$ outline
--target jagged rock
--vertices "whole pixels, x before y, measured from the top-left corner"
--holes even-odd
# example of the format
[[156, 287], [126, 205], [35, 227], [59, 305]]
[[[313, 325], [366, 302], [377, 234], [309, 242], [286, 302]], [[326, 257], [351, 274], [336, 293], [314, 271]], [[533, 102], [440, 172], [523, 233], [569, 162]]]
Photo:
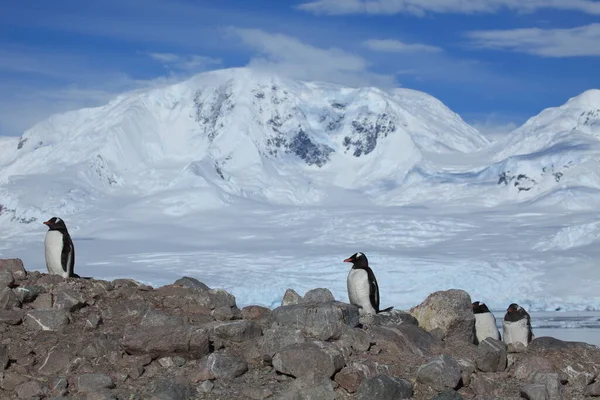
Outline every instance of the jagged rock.
[[363, 372], [351, 367], [347, 366], [343, 368], [335, 375], [334, 380], [349, 393], [353, 393], [357, 391], [360, 385], [365, 378], [365, 374]]
[[288, 288], [285, 293], [282, 300], [281, 305], [282, 306], [286, 306], [298, 304], [301, 302], [302, 298], [295, 290], [291, 289]]
[[220, 321], [227, 321], [231, 320], [235, 318], [235, 315], [232, 309], [233, 308], [226, 306], [228, 307], [219, 307], [213, 310], [211, 314], [215, 320]]
[[444, 291], [437, 291], [428, 296], [424, 302], [408, 311], [418, 320], [420, 327], [428, 331], [439, 328], [443, 331], [445, 340], [462, 340], [473, 344], [475, 340], [474, 328], [475, 324], [475, 319], [472, 309], [472, 304], [470, 295], [466, 292], [462, 290], [451, 289]]
[[86, 306], [87, 304], [84, 298], [78, 293], [74, 291], [70, 290], [60, 290], [55, 295], [54, 304], [54, 308], [61, 310], [61, 309], [66, 310], [72, 312], [76, 311]]
[[596, 382], [592, 383], [585, 388], [585, 392], [583, 393], [587, 396], [598, 397], [600, 397], [600, 380]]
[[3, 390], [8, 391], [12, 391], [19, 385], [23, 383], [28, 381], [28, 378], [18, 373], [7, 371], [3, 374], [0, 374], [0, 386]]
[[139, 282], [133, 279], [129, 279], [121, 278], [120, 279], [116, 279], [112, 281], [112, 284], [114, 289], [126, 288], [133, 288], [145, 291], [153, 289], [149, 286]]
[[7, 287], [3, 287], [5, 288], [0, 289], [0, 309], [5, 310], [12, 310], [21, 306], [21, 303], [18, 298], [14, 293], [13, 290]]
[[192, 386], [184, 383], [165, 379], [161, 379], [154, 383], [154, 387], [152, 391], [153, 397], [149, 400], [186, 400], [194, 397], [195, 393], [196, 392]]
[[17, 325], [21, 323], [22, 319], [23, 311], [19, 310], [4, 310], [0, 309], [0, 323], [3, 323], [9, 325]]
[[472, 375], [476, 372], [476, 366], [475, 362], [469, 360], [461, 359], [456, 360], [459, 364], [461, 368], [462, 379], [463, 385], [468, 386], [470, 385]]
[[320, 340], [326, 340], [339, 338], [346, 326], [357, 327], [359, 316], [357, 307], [349, 304], [334, 301], [325, 303], [305, 303], [278, 307], [273, 312], [274, 319], [278, 324], [303, 330], [301, 331]]
[[419, 367], [417, 374], [417, 382], [430, 386], [437, 391], [441, 391], [447, 389], [455, 389], [458, 385], [462, 376], [460, 367], [457, 361], [451, 357], [446, 355], [440, 355], [431, 359], [425, 364]]
[[313, 343], [301, 343], [287, 346], [273, 357], [273, 366], [279, 372], [297, 377], [312, 376], [317, 377], [330, 378], [338, 371], [344, 367], [345, 361], [340, 352], [332, 348], [322, 349], [317, 345]]
[[30, 381], [20, 384], [14, 389], [18, 397], [24, 399], [30, 399], [44, 396], [45, 391], [44, 388], [40, 382], [36, 380], [30, 380]]
[[266, 307], [254, 305], [244, 307], [241, 311], [242, 318], [248, 320], [259, 320], [268, 319], [271, 314], [271, 310]]
[[489, 337], [485, 339], [478, 345], [476, 363], [478, 370], [485, 372], [496, 372], [505, 371], [507, 364], [507, 346], [505, 343], [493, 338]]
[[244, 360], [234, 355], [222, 353], [211, 353], [207, 359], [207, 365], [214, 377], [222, 379], [232, 379], [242, 375], [248, 370], [248, 365]]
[[418, 322], [416, 318], [409, 313], [404, 311], [394, 309], [389, 311], [377, 314], [365, 314], [360, 316], [360, 322], [361, 324], [369, 327], [374, 326], [394, 326], [402, 324], [410, 324], [418, 326]]
[[42, 293], [35, 297], [37, 298], [31, 303], [31, 304], [33, 308], [38, 309], [47, 309], [52, 308], [53, 302], [53, 298], [51, 293]]
[[19, 300], [23, 303], [30, 303], [36, 300], [39, 295], [45, 292], [44, 288], [40, 286], [21, 286], [14, 289], [13, 290]]
[[15, 281], [11, 271], [7, 269], [0, 269], [0, 288], [4, 288], [8, 287], [10, 288], [14, 286]]
[[316, 379], [312, 377], [303, 378], [295, 379], [287, 390], [279, 396], [278, 395], [277, 400], [337, 400], [338, 396], [337, 396], [330, 379]]
[[92, 373], [88, 374], [83, 374], [76, 377], [76, 386], [80, 392], [95, 392], [99, 390], [106, 389], [111, 389], [115, 387], [115, 385], [112, 378], [106, 374], [96, 373]]
[[263, 337], [259, 338], [258, 344], [261, 350], [262, 354], [267, 356], [270, 358], [289, 345], [299, 343], [304, 343], [306, 340], [301, 331], [284, 326], [275, 328], [268, 329], [263, 332]]
[[172, 315], [161, 311], [156, 310], [152, 308], [148, 308], [144, 313], [141, 319], [140, 326], [147, 327], [153, 327], [176, 326], [182, 326], [184, 323], [184, 319], [180, 316], [176, 315]]
[[317, 288], [308, 291], [300, 301], [300, 303], [310, 303], [308, 302], [323, 303], [332, 301], [336, 301], [334, 297], [330, 290], [325, 288]]
[[213, 332], [215, 336], [221, 339], [229, 340], [235, 342], [243, 342], [262, 335], [262, 331], [258, 325], [251, 321], [242, 320], [238, 321], [228, 322], [218, 324], [213, 327]]
[[411, 399], [413, 394], [412, 384], [407, 380], [389, 376], [387, 375], [378, 375], [364, 380], [357, 391], [356, 400], [364, 400]]
[[535, 372], [532, 377], [532, 383], [536, 384], [540, 384], [544, 385], [548, 395], [548, 400], [562, 400], [563, 398], [564, 390], [559, 378], [559, 373], [545, 373]]
[[186, 288], [200, 290], [205, 291], [209, 291], [210, 289], [207, 285], [194, 278], [190, 277], [182, 277], [174, 282], [173, 285], [182, 286]]
[[356, 328], [348, 328], [343, 331], [343, 332], [338, 343], [342, 346], [346, 345], [350, 347], [355, 351], [362, 352], [368, 351], [370, 347], [373, 340], [370, 333], [362, 329]]
[[44, 376], [55, 376], [66, 371], [73, 356], [65, 347], [54, 346], [45, 354], [43, 356], [38, 362], [37, 372]]
[[102, 320], [101, 316], [95, 313], [92, 313], [86, 317], [85, 324], [85, 329], [92, 330], [97, 329], [102, 322]]
[[48, 331], [57, 331], [69, 324], [69, 312], [65, 310], [48, 309], [48, 310], [41, 309], [39, 310], [31, 310], [26, 315], [26, 324], [33, 329]]
[[524, 386], [520, 389], [520, 394], [524, 399], [531, 400], [549, 400], [549, 398], [545, 385], [541, 384], [528, 384]]
[[0, 371], [2, 371], [7, 368], [9, 361], [9, 355], [8, 348], [4, 345], [0, 344]]
[[21, 259], [0, 259], [0, 270], [7, 270], [11, 272], [14, 278], [14, 279], [21, 280], [26, 279], [27, 273], [24, 267], [23, 263]]
[[129, 326], [125, 331], [122, 341], [123, 348], [130, 354], [148, 354], [154, 358], [178, 355], [189, 358], [200, 358], [209, 353], [209, 338], [208, 333], [204, 328], [193, 326], [161, 326], [149, 327], [142, 329], [136, 326]]
[[434, 400], [464, 400], [463, 396], [462, 396], [457, 392], [454, 390], [443, 390], [445, 391], [439, 393], [431, 399]]
[[266, 388], [251, 387], [247, 387], [242, 390], [242, 395], [252, 400], [262, 400], [270, 397], [274, 394], [273, 393], [270, 389]]
[[414, 325], [408, 324], [402, 324], [395, 328], [389, 327], [374, 327], [369, 330], [372, 336], [373, 340], [377, 345], [390, 351], [397, 352], [408, 350], [414, 354], [422, 357], [432, 355], [435, 350], [441, 347], [440, 343], [428, 333], [422, 329]]
[[214, 385], [210, 380], [206, 380], [200, 385], [200, 389], [205, 393], [209, 393], [213, 390], [214, 386]]

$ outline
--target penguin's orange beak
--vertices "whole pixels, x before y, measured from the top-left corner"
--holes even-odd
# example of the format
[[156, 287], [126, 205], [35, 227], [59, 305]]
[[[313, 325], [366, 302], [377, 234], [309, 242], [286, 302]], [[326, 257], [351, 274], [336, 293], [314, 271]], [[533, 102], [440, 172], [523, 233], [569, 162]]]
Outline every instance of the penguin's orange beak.
[[352, 262], [354, 261], [350, 258], [348, 258], [343, 261], [345, 262]]
[[42, 223], [45, 225], [49, 225], [49, 221], [46, 221]]

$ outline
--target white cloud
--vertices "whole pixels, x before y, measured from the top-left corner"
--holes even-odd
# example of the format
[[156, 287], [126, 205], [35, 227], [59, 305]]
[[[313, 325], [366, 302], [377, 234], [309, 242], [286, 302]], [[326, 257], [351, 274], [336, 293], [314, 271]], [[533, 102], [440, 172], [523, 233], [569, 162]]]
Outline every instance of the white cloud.
[[600, 15], [600, 2], [592, 0], [316, 0], [298, 5], [299, 9], [317, 14], [332, 15], [359, 14], [385, 14], [389, 15], [403, 13], [422, 15], [428, 12], [435, 13], [460, 13], [464, 14], [485, 13], [493, 13], [505, 9], [521, 12], [530, 12], [540, 9], [553, 9], [578, 11], [594, 15]]
[[257, 29], [247, 29], [231, 28], [230, 31], [237, 36], [249, 47], [256, 51], [257, 55], [250, 62], [250, 66], [276, 72], [292, 78], [308, 80], [319, 80], [336, 83], [360, 86], [369, 85], [395, 86], [394, 76], [374, 73], [369, 70], [369, 65], [364, 58], [337, 48], [320, 48], [302, 42], [296, 38], [281, 34], [270, 33]]
[[529, 28], [509, 30], [498, 30], [474, 31], [466, 33], [474, 47], [484, 48], [501, 49], [549, 57], [600, 56], [600, 23], [583, 26], [569, 29], [549, 29]]
[[222, 63], [222, 59], [196, 55], [180, 55], [172, 53], [149, 53], [148, 56], [161, 63], [168, 68], [188, 71], [204, 69], [212, 65], [217, 65]]
[[438, 47], [424, 44], [412, 43], [411, 44], [391, 39], [372, 39], [363, 42], [363, 45], [371, 50], [381, 52], [399, 53], [420, 52], [424, 52], [429, 53], [442, 51], [442, 49]]

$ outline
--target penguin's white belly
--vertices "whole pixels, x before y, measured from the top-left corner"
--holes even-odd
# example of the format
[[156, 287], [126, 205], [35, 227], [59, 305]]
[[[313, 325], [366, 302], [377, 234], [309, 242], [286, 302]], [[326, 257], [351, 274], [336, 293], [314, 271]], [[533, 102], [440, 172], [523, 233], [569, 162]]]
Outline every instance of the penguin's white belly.
[[487, 338], [491, 337], [495, 339], [500, 340], [500, 334], [496, 325], [496, 321], [494, 316], [490, 311], [485, 313], [479, 313], [475, 314], [475, 321], [476, 335], [478, 342], [481, 342]]
[[49, 274], [55, 274], [60, 275], [64, 277], [68, 277], [68, 273], [64, 271], [61, 262], [61, 258], [63, 246], [63, 237], [61, 233], [57, 231], [47, 231], [45, 238], [45, 256], [47, 268]]
[[371, 304], [370, 299], [370, 288], [367, 271], [361, 269], [351, 269], [347, 279], [348, 292], [350, 303], [359, 307], [359, 312], [361, 315], [366, 313], [375, 314], [377, 313]]
[[515, 322], [503, 321], [503, 334], [505, 344], [520, 342], [527, 347], [528, 341], [529, 330], [526, 317], [520, 320]]

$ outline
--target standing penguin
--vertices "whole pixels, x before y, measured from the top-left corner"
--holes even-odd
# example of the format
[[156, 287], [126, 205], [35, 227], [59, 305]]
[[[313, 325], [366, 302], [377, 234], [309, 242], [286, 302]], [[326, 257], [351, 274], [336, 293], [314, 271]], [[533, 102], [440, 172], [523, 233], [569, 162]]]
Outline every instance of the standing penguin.
[[49, 229], [46, 234], [44, 243], [45, 249], [45, 257], [47, 269], [49, 274], [53, 274], [60, 275], [64, 278], [71, 277], [80, 277], [74, 273], [74, 266], [75, 256], [74, 245], [63, 220], [56, 217], [54, 217], [43, 223], [49, 227]]
[[479, 343], [489, 337], [500, 340], [500, 334], [496, 324], [495, 316], [491, 313], [486, 304], [477, 301], [472, 303], [472, 307], [475, 318], [475, 326], [477, 342]]
[[504, 317], [503, 326], [503, 332], [504, 342], [507, 344], [521, 342], [525, 347], [532, 341], [533, 336], [530, 319], [530, 315], [522, 307], [515, 303], [510, 304]]
[[379, 310], [380, 301], [378, 283], [372, 270], [369, 266], [367, 257], [362, 253], [359, 252], [354, 254], [350, 257], [344, 260], [344, 262], [349, 262], [353, 264], [347, 278], [347, 286], [350, 303], [358, 307], [360, 315], [367, 314], [374, 314], [391, 310], [394, 307], [390, 307], [383, 310]]

